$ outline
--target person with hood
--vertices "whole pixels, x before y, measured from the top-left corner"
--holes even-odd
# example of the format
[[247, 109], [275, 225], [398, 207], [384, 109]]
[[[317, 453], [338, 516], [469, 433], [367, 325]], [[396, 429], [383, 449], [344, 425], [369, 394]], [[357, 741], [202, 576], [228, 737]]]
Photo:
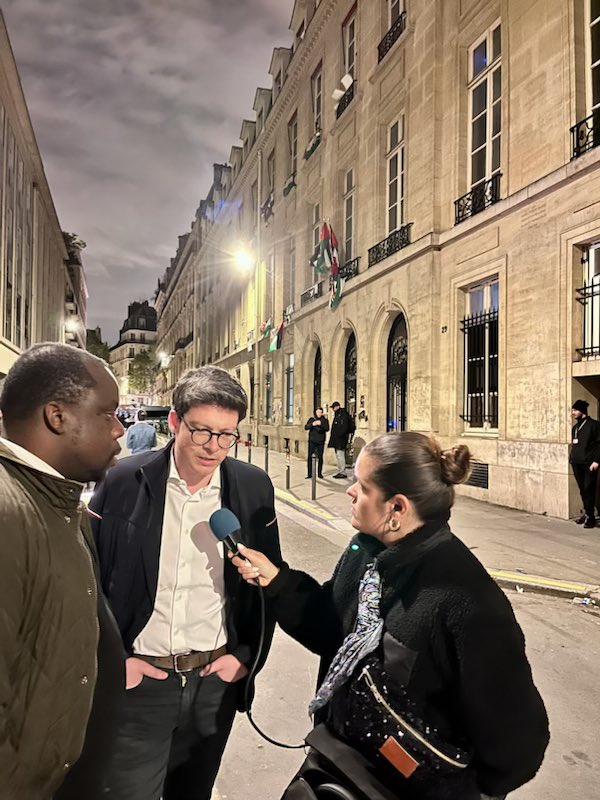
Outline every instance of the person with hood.
[[577, 524], [583, 524], [584, 528], [591, 529], [596, 527], [595, 507], [598, 476], [598, 469], [600, 462], [600, 424], [588, 415], [589, 402], [579, 399], [572, 404], [572, 415], [575, 421], [572, 430], [570, 462], [583, 505], [584, 513], [576, 520]]
[[331, 406], [334, 413], [334, 417], [331, 425], [331, 429], [328, 447], [334, 449], [338, 468], [338, 472], [331, 477], [337, 479], [344, 479], [347, 477], [346, 472], [346, 450], [349, 439], [353, 434], [355, 430], [355, 426], [354, 419], [345, 408], [342, 408], [339, 402], [334, 401]]

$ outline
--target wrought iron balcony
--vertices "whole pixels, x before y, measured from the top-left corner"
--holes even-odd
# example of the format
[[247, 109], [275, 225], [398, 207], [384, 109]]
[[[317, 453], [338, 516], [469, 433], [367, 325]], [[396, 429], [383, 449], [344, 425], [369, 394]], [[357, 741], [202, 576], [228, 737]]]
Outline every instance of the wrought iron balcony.
[[590, 116], [571, 127], [572, 151], [572, 159], [577, 158], [600, 144], [600, 110], [596, 109]]
[[393, 232], [385, 239], [368, 250], [368, 267], [371, 267], [386, 259], [389, 256], [397, 252], [410, 244], [410, 231], [413, 223], [408, 223]]
[[340, 277], [345, 279], [346, 281], [349, 280], [357, 275], [359, 266], [360, 256], [359, 256], [347, 262], [340, 268], [339, 273]]
[[577, 348], [577, 352], [584, 358], [595, 358], [600, 357], [600, 283], [596, 281], [592, 281], [577, 289], [577, 299], [583, 306], [583, 318], [582, 347]]
[[355, 95], [356, 80], [355, 79], [341, 98], [338, 105], [336, 112], [336, 119], [339, 119], [343, 113], [352, 101]]
[[323, 282], [319, 281], [310, 287], [301, 294], [301, 307], [303, 307], [314, 300], [322, 296], [323, 290]]
[[378, 62], [382, 61], [394, 44], [399, 38], [406, 28], [406, 10], [397, 19], [378, 45]]
[[175, 346], [175, 351], [183, 349], [189, 345], [193, 339], [193, 332], [189, 332], [185, 337], [181, 337], [176, 341]]
[[500, 199], [500, 185], [501, 173], [497, 173], [490, 179], [482, 182], [475, 186], [472, 190], [455, 201], [455, 224], [458, 224], [468, 218], [484, 210], [496, 202]]

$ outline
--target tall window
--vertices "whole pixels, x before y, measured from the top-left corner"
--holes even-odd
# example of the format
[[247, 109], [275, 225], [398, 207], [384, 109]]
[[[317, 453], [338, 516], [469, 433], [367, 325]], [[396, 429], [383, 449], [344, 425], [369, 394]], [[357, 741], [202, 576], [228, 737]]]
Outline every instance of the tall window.
[[266, 361], [265, 378], [265, 420], [270, 422], [272, 413], [272, 360]]
[[295, 175], [297, 170], [298, 138], [298, 127], [297, 114], [294, 115], [288, 124], [289, 158], [290, 170], [290, 175]]
[[288, 305], [294, 303], [296, 276], [296, 252], [295, 239], [292, 237], [289, 241], [289, 261], [287, 273], [286, 294], [285, 304]]
[[356, 79], [356, 28], [357, 24], [356, 17], [356, 11], [353, 11], [350, 16], [346, 19], [342, 29], [343, 44], [344, 50], [344, 63], [345, 73], [349, 74]]
[[5, 286], [4, 296], [5, 304], [5, 314], [4, 335], [6, 339], [12, 341], [13, 306], [13, 214], [12, 209], [6, 209], [6, 263]]
[[466, 290], [467, 314], [461, 323], [464, 337], [464, 404], [462, 417], [470, 428], [494, 429], [498, 427], [498, 354], [499, 346], [498, 325], [499, 303], [499, 285], [497, 276]]
[[312, 98], [313, 118], [314, 132], [322, 130], [322, 92], [323, 88], [322, 83], [322, 66], [320, 63], [311, 80]]
[[403, 10], [403, 0], [388, 0], [389, 6], [389, 22], [390, 28], [398, 20]]
[[274, 148], [268, 157], [267, 162], [267, 178], [269, 190], [272, 194], [275, 189], [275, 152]]
[[251, 196], [252, 218], [252, 227], [254, 228], [256, 224], [257, 213], [258, 209], [258, 186], [256, 180], [251, 187]]
[[588, 0], [587, 8], [589, 23], [588, 54], [587, 86], [588, 104], [589, 113], [595, 112], [600, 110], [600, 4], [599, 0]]
[[322, 356], [320, 347], [318, 347], [315, 356], [314, 368], [313, 401], [313, 411], [321, 405]]
[[501, 69], [501, 25], [497, 22], [470, 50], [469, 71], [470, 121], [470, 184], [473, 189], [500, 172], [501, 137], [501, 90], [502, 86]]
[[255, 414], [255, 373], [254, 364], [250, 364], [249, 369], [249, 415], [252, 420]]
[[600, 243], [595, 243], [583, 248], [581, 256], [581, 262], [583, 269], [583, 286], [577, 290], [579, 302], [583, 304], [583, 328], [582, 347], [576, 349], [585, 358], [598, 358], [600, 354]]
[[399, 314], [393, 324], [388, 341], [387, 374], [387, 431], [404, 431], [407, 427], [407, 400], [408, 394], [407, 390], [408, 364], [408, 333], [404, 314]]
[[294, 354], [292, 353], [287, 356], [286, 375], [286, 418], [287, 422], [292, 423], [294, 418]]
[[346, 409], [350, 415], [354, 417], [356, 413], [357, 368], [357, 351], [355, 334], [351, 333], [346, 348], [345, 358], [344, 403]]
[[352, 168], [345, 174], [344, 185], [344, 261], [349, 263], [353, 258], [354, 219], [354, 191], [355, 187], [354, 180], [354, 172]]
[[387, 183], [387, 231], [388, 235], [394, 232], [404, 223], [404, 197], [405, 171], [403, 129], [403, 119], [394, 122], [388, 129], [387, 153], [386, 157]]
[[[312, 224], [312, 230], [311, 237], [312, 253], [316, 254], [320, 245], [321, 216], [320, 207], [320, 202], [313, 205]], [[315, 267], [313, 266], [311, 278], [314, 283], [318, 280], [318, 274]]]

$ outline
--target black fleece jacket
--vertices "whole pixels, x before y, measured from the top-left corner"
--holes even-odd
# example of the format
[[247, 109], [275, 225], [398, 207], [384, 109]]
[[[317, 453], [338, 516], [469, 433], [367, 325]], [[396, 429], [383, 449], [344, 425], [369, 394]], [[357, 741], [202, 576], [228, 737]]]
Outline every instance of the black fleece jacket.
[[572, 445], [570, 457], [571, 464], [590, 464], [594, 462], [600, 462], [600, 423], [590, 417], [586, 417], [577, 421], [572, 429]]
[[525, 652], [524, 638], [508, 600], [473, 554], [453, 535], [445, 521], [437, 521], [410, 534], [388, 549], [366, 534], [356, 534], [338, 564], [331, 580], [321, 586], [308, 575], [285, 566], [267, 590], [279, 624], [288, 634], [322, 657], [319, 684], [344, 637], [353, 629], [357, 610], [357, 587], [368, 564], [376, 560], [382, 580], [381, 612], [394, 666], [387, 663], [388, 651], [384, 646], [384, 666], [390, 677], [406, 687], [425, 721], [438, 728], [442, 738], [466, 743], [474, 753], [469, 778], [460, 799], [473, 796], [472, 787], [488, 795], [503, 795], [532, 779], [541, 764], [549, 739], [547, 714], [534, 682]]

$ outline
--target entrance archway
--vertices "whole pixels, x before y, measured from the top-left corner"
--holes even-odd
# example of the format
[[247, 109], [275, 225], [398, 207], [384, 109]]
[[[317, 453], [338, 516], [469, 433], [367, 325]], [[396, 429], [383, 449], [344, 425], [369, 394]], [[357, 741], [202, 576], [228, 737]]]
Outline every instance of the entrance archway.
[[403, 431], [407, 429], [407, 392], [408, 338], [405, 316], [401, 312], [394, 321], [388, 340], [387, 367], [387, 431]]

